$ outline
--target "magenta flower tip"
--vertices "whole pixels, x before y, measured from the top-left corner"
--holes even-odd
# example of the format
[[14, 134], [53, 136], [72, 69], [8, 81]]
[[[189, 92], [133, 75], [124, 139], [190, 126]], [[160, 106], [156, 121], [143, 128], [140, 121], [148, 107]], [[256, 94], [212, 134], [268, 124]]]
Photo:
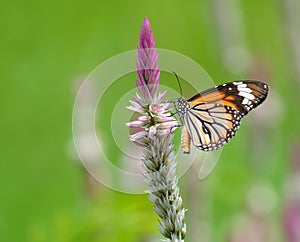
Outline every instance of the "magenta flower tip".
[[138, 79], [136, 82], [138, 88], [145, 98], [147, 103], [155, 102], [154, 101], [158, 87], [160, 74], [159, 68], [157, 62], [158, 56], [158, 52], [154, 48], [155, 43], [153, 35], [148, 18], [146, 17], [143, 22], [140, 33], [140, 38], [138, 47], [137, 54], [138, 59], [136, 64], [137, 68]]
[[146, 17], [143, 22], [141, 29], [140, 36], [139, 48], [154, 48], [154, 44], [155, 44], [152, 31], [151, 30], [150, 23], [147, 17]]

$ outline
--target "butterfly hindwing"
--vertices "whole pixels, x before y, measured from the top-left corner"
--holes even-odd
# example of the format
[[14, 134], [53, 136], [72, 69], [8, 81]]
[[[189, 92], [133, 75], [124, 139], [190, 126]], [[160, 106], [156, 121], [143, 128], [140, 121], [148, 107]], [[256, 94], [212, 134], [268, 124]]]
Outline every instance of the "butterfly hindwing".
[[[201, 150], [205, 151], [214, 150], [220, 148], [234, 136], [239, 126], [241, 117], [242, 117], [240, 113], [229, 106], [224, 106], [220, 104], [209, 105], [204, 104], [197, 106], [197, 109], [190, 109], [185, 116], [189, 117], [193, 117], [183, 123], [192, 128], [188, 129], [192, 141], [195, 146]], [[208, 108], [207, 106], [212, 106]]]

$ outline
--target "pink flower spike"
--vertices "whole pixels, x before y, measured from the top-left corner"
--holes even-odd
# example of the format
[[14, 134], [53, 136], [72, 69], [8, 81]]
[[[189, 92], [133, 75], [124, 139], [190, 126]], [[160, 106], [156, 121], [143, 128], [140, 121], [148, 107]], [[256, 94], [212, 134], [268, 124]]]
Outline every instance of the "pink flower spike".
[[136, 82], [138, 87], [140, 91], [144, 95], [147, 102], [149, 103], [153, 102], [157, 92], [160, 73], [157, 62], [158, 52], [154, 48], [154, 44], [155, 44], [154, 40], [149, 21], [147, 18], [145, 18], [141, 29], [140, 39], [138, 47], [137, 55], [138, 59], [136, 64], [137, 68], [137, 72], [139, 80]]
[[178, 121], [170, 113], [172, 110], [172, 104], [168, 102], [162, 102], [166, 95], [166, 91], [158, 94], [158, 88], [160, 76], [159, 66], [157, 62], [158, 58], [158, 52], [154, 48], [155, 43], [148, 19], [145, 17], [141, 29], [138, 47], [136, 65], [138, 78], [135, 82], [139, 92], [130, 103], [129, 109], [135, 112], [135, 120], [125, 124], [130, 127], [130, 140], [143, 147], [143, 165], [145, 181], [149, 187], [150, 199], [154, 204], [154, 209], [159, 216], [159, 229], [161, 233], [166, 239], [166, 241], [176, 241], [184, 242], [184, 238], [186, 233], [186, 226], [184, 219], [186, 209], [183, 208], [182, 199], [179, 193], [178, 182], [175, 171], [176, 165], [173, 141], [173, 132], [178, 126]]

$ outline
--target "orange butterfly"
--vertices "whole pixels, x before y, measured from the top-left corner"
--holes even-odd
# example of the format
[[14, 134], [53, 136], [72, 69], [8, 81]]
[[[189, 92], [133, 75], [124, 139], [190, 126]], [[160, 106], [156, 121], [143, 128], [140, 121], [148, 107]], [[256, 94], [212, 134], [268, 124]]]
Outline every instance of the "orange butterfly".
[[184, 153], [189, 154], [191, 141], [198, 149], [205, 151], [215, 150], [221, 147], [229, 141], [235, 134], [239, 127], [241, 118], [254, 108], [262, 103], [266, 99], [268, 92], [268, 85], [260, 81], [248, 80], [231, 82], [205, 90], [187, 100], [181, 97], [176, 100], [175, 104], [175, 108], [183, 124], [183, 127], [181, 137], [181, 144]]

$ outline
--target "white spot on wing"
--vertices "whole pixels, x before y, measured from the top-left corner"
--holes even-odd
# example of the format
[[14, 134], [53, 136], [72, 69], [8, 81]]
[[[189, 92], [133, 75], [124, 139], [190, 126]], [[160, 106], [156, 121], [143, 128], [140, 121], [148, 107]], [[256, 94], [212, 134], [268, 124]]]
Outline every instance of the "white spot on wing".
[[242, 102], [243, 106], [244, 105], [248, 104], [249, 100], [248, 98], [244, 98]]
[[245, 97], [246, 98], [251, 100], [255, 99], [255, 96], [254, 95], [247, 92], [239, 92], [238, 95], [241, 96]]
[[251, 93], [252, 91], [252, 89], [246, 87], [242, 87], [238, 86], [238, 90], [242, 92], [244, 92]]
[[243, 83], [239, 84], [238, 85], [238, 89], [241, 88], [246, 88], [247, 86], [247, 84]]

